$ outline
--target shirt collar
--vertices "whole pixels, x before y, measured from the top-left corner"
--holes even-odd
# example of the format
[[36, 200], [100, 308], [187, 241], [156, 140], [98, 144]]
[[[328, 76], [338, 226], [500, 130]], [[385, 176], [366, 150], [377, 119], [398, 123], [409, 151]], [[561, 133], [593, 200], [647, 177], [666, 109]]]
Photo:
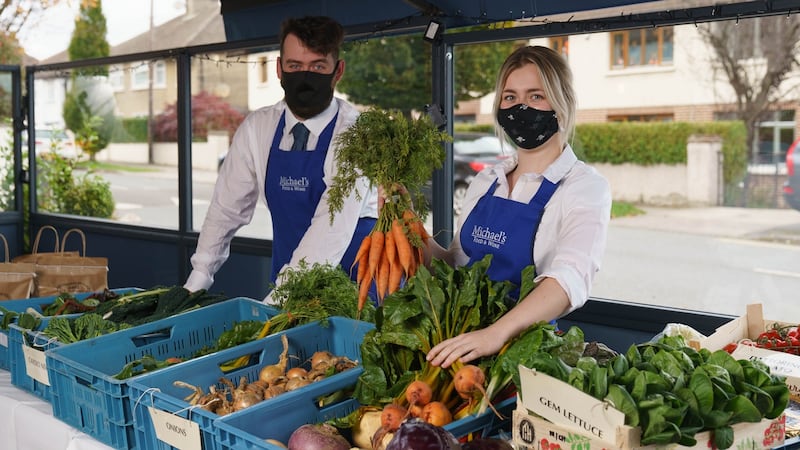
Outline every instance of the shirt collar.
[[[309, 119], [304, 120], [303, 123], [309, 130], [312, 135], [319, 136], [325, 128], [335, 116], [338, 111], [338, 101], [334, 98], [326, 109], [319, 114]], [[289, 133], [296, 123], [300, 122], [287, 106], [286, 109], [287, 115], [286, 113], [285, 133]]]
[[[571, 146], [567, 144], [564, 149], [556, 160], [548, 166], [542, 174], [532, 173], [523, 174], [523, 175], [536, 177], [541, 176], [554, 183], [558, 182], [563, 179], [577, 161], [577, 158]], [[517, 166], [518, 156], [516, 152], [508, 158], [492, 167], [492, 169], [498, 178], [502, 179]]]

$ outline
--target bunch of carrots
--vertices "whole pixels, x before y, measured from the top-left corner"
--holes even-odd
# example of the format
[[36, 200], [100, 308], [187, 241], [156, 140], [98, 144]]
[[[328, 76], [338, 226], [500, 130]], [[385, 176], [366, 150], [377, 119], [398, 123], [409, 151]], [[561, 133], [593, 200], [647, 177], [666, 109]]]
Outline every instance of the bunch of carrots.
[[386, 201], [381, 209], [377, 223], [369, 235], [364, 238], [359, 248], [351, 270], [357, 270], [356, 280], [359, 288], [358, 305], [359, 311], [363, 308], [369, 296], [370, 287], [375, 285], [379, 304], [382, 304], [383, 298], [399, 289], [403, 281], [413, 276], [419, 266], [424, 263], [424, 251], [429, 235], [421, 220], [410, 207], [411, 201], [404, 189], [391, 185]]

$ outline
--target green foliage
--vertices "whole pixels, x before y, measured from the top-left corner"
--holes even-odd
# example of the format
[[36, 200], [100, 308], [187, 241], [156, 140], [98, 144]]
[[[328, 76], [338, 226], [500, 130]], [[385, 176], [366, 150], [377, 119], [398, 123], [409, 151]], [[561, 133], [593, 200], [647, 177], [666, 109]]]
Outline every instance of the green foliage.
[[115, 209], [115, 205], [110, 188], [110, 183], [98, 176], [94, 176], [87, 173], [77, 179], [69, 189], [65, 191], [62, 200], [64, 213], [82, 216], [105, 218], [111, 218]]
[[[96, 0], [92, 2], [81, 2], [79, 15], [75, 21], [75, 28], [67, 50], [70, 61], [95, 58], [106, 57], [110, 55], [110, 46], [106, 39], [107, 29], [105, 16], [102, 11], [102, 0]], [[88, 76], [97, 75], [108, 76], [108, 66], [92, 66], [76, 69], [72, 76]]]
[[111, 138], [112, 142], [123, 143], [138, 143], [147, 142], [147, 132], [148, 122], [147, 117], [135, 117], [133, 118], [122, 118], [118, 121], [118, 125], [114, 129]]
[[0, 64], [9, 65], [18, 65], [22, 64], [23, 54], [24, 56], [24, 50], [16, 36], [16, 33], [3, 33], [0, 37]]
[[15, 182], [13, 167], [13, 132], [10, 127], [5, 131], [0, 131], [0, 167], [0, 211], [9, 211], [14, 209], [14, 180]]
[[76, 144], [94, 160], [98, 152], [107, 147], [116, 127], [116, 120], [113, 114], [113, 93], [110, 97], [102, 90], [102, 85], [94, 80], [83, 78], [75, 78], [71, 89], [66, 95], [63, 107], [63, 116], [67, 127], [75, 134]]
[[[422, 106], [431, 102], [431, 46], [418, 35], [403, 35], [352, 42], [345, 45], [346, 74], [337, 86], [338, 90], [348, 95], [349, 99], [358, 104], [375, 106], [386, 109], [396, 109], [407, 113], [412, 110], [420, 110]], [[493, 91], [498, 70], [506, 56], [511, 52], [515, 44], [510, 42], [458, 46], [455, 55], [455, 72], [456, 100], [474, 99]]]
[[428, 115], [422, 115], [416, 119], [408, 119], [398, 110], [382, 110], [378, 108], [373, 108], [362, 113], [353, 125], [339, 135], [336, 140], [336, 158], [339, 168], [329, 191], [330, 216], [341, 210], [344, 200], [350, 196], [358, 178], [362, 176], [367, 177], [373, 186], [380, 186], [388, 193], [394, 192], [398, 184], [405, 187], [410, 197], [417, 206], [416, 210], [421, 218], [426, 214], [427, 210], [421, 190], [422, 186], [429, 180], [433, 171], [442, 165], [444, 158], [443, 142], [452, 139], [447, 133], [439, 132]]
[[739, 180], [745, 175], [747, 163], [746, 130], [741, 122], [721, 122], [702, 123], [672, 122], [625, 122], [615, 123], [581, 124], [577, 126], [574, 148], [579, 157], [588, 163], [602, 163], [619, 164], [628, 163], [641, 165], [672, 164], [686, 164], [686, 145], [691, 135], [719, 135], [722, 139], [723, 165], [723, 179], [726, 184]]
[[611, 218], [620, 217], [634, 216], [644, 214], [644, 211], [638, 208], [634, 205], [630, 203], [626, 202], [613, 201], [611, 211]]
[[37, 160], [37, 199], [38, 207], [41, 211], [111, 219], [115, 206], [109, 183], [102, 178], [88, 172], [77, 178], [74, 177], [75, 161], [60, 156], [54, 152], [41, 155]]

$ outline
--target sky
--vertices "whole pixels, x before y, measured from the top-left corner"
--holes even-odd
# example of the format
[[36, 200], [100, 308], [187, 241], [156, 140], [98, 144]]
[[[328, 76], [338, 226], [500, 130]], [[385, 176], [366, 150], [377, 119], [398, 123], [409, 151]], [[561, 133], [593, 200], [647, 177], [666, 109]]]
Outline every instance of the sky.
[[[79, 2], [75, 0], [68, 0], [47, 10], [43, 16], [20, 33], [20, 42], [29, 55], [41, 60], [65, 50], [68, 47], [78, 10]], [[151, 0], [102, 0], [102, 7], [106, 20], [108, 33], [106, 37], [110, 45], [114, 46], [144, 32], [149, 28]], [[185, 0], [152, 0], [154, 25], [159, 25], [185, 12]]]

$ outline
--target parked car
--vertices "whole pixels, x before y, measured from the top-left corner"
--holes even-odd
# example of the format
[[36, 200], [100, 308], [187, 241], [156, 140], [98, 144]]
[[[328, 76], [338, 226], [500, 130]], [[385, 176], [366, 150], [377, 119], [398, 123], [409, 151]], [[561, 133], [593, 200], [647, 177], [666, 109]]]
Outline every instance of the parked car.
[[54, 151], [59, 155], [65, 158], [75, 159], [79, 156], [80, 152], [75, 142], [74, 134], [71, 131], [53, 127], [39, 127], [34, 130], [34, 134], [36, 153], [39, 154], [49, 153]]
[[783, 186], [783, 193], [786, 203], [796, 210], [800, 210], [800, 150], [798, 150], [798, 143], [800, 143], [800, 139], [797, 139], [790, 147], [787, 151], [786, 156], [786, 160], [787, 178]]
[[[453, 144], [453, 211], [456, 216], [461, 215], [463, 203], [469, 184], [476, 174], [488, 166], [494, 165], [508, 157], [510, 149], [504, 152], [500, 139], [493, 135], [484, 133], [455, 133]], [[430, 188], [426, 188], [424, 192], [428, 203], [432, 204], [432, 193]]]

